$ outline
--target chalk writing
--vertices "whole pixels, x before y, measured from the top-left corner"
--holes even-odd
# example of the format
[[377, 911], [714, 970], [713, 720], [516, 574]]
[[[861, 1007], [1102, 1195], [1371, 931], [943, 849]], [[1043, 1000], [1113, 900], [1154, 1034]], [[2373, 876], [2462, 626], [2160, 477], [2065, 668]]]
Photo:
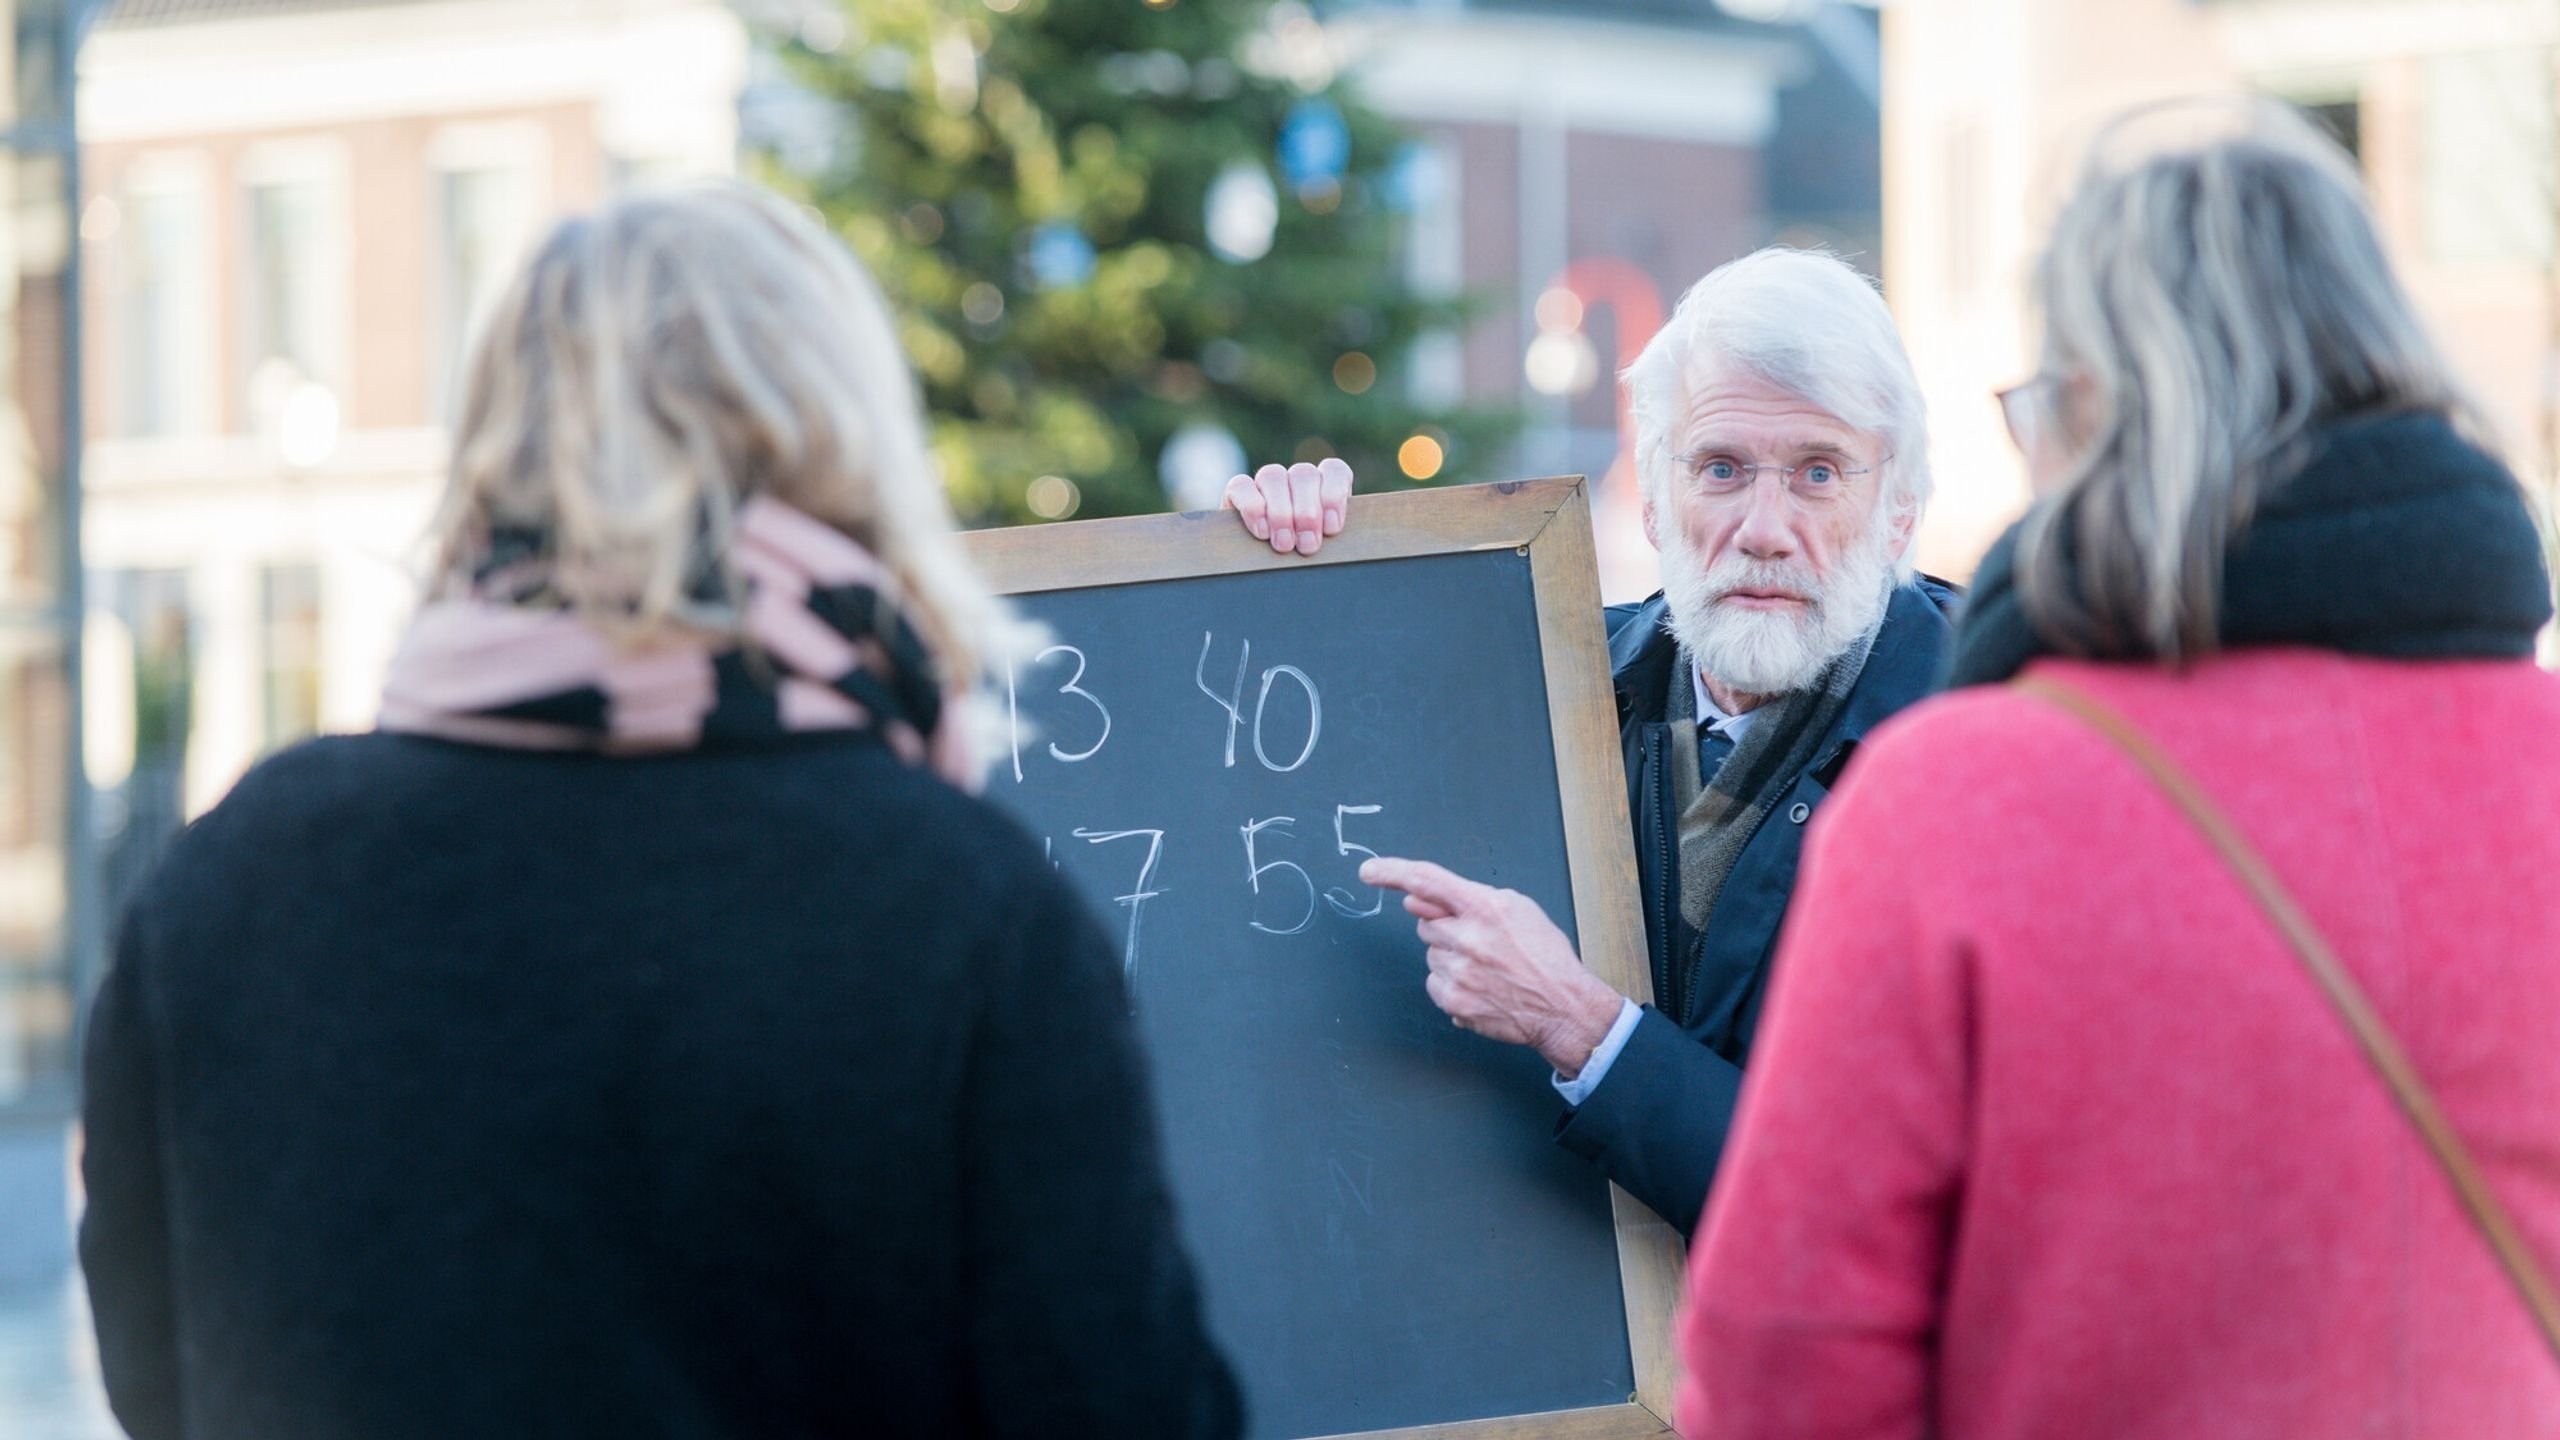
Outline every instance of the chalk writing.
[[1134, 971], [1138, 954], [1141, 918], [1145, 902], [1165, 892], [1153, 888], [1154, 875], [1161, 856], [1164, 834], [1161, 829], [1135, 829], [1115, 831], [1094, 831], [1078, 828], [1072, 834], [1095, 845], [1144, 836], [1148, 841], [1147, 853], [1131, 893], [1115, 896], [1115, 902], [1129, 910], [1124, 949], [1124, 978]]
[[1257, 897], [1262, 893], [1262, 878], [1265, 874], [1284, 869], [1295, 874], [1306, 891], [1305, 911], [1295, 923], [1284, 928], [1265, 925], [1258, 917], [1247, 921], [1253, 929], [1275, 935], [1296, 935], [1306, 930], [1315, 917], [1317, 892], [1313, 880], [1302, 867], [1291, 861], [1281, 860], [1257, 863], [1257, 839], [1264, 830], [1271, 830], [1283, 836], [1290, 834], [1288, 827], [1294, 824], [1294, 817], [1279, 816], [1249, 822], [1241, 828], [1251, 889]]

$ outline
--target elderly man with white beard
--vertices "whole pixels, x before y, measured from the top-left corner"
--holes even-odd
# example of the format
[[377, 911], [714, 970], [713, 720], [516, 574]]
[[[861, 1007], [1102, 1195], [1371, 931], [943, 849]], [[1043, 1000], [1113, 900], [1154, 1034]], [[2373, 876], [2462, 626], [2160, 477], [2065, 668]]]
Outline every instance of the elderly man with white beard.
[[[1402, 891], [1428, 952], [1428, 995], [1464, 1030], [1539, 1050], [1567, 1107], [1555, 1136], [1687, 1234], [1699, 1217], [1731, 1121], [1808, 822], [1870, 728], [1934, 688], [1950, 639], [1951, 587], [1913, 573], [1905, 556], [1930, 491], [1924, 406], [1901, 340], [1875, 288], [1829, 256], [1776, 248], [1726, 264], [1696, 284], [1626, 374], [1645, 527], [1660, 553], [1663, 592], [1643, 604], [1611, 608], [1607, 623], [1656, 1004], [1640, 1007], [1592, 975], [1536, 903], [1418, 859], [1380, 858], [1362, 866], [1364, 882]], [[1236, 476], [1225, 498], [1255, 538], [1309, 556], [1342, 527], [1353, 474], [1337, 460]]]

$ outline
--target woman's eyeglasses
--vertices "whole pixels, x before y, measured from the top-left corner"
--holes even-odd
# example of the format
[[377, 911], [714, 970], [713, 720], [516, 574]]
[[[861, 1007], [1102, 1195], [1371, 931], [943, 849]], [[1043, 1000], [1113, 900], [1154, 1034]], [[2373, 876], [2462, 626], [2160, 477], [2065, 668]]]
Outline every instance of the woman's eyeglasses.
[[2050, 413], [2050, 395], [2060, 384], [2060, 377], [2047, 373], [2038, 375], [2018, 384], [1994, 393], [2013, 442], [2022, 453], [2031, 453]]

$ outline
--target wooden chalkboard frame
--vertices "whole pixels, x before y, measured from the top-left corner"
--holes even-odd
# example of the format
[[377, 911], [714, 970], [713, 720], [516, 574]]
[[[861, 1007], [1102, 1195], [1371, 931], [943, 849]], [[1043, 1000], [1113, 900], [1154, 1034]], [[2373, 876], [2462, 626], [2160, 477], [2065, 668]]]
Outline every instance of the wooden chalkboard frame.
[[[1360, 496], [1350, 500], [1350, 523], [1313, 558], [1279, 554], [1246, 534], [1232, 512], [1212, 511], [971, 532], [965, 538], [974, 560], [999, 591], [1019, 594], [1511, 548], [1529, 556], [1581, 958], [1598, 977], [1641, 1002], [1652, 1000], [1609, 664], [1602, 631], [1587, 482], [1581, 476]], [[1644, 1205], [1612, 1186], [1613, 1213], [1636, 1390], [1625, 1404], [1363, 1432], [1369, 1440], [1625, 1440], [1668, 1434], [1675, 1374], [1670, 1334], [1684, 1262], [1677, 1233]]]

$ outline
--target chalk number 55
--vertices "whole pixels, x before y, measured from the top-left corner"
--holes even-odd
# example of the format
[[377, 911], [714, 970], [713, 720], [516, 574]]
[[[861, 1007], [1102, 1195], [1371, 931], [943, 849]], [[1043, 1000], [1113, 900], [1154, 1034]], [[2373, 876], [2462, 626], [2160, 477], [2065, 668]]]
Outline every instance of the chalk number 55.
[[[1373, 917], [1383, 912], [1384, 891], [1371, 890], [1365, 906], [1352, 891], [1338, 887], [1321, 890], [1303, 867], [1290, 860], [1262, 860], [1260, 852], [1263, 835], [1289, 836], [1296, 817], [1278, 816], [1249, 822], [1241, 828], [1250, 887], [1257, 898], [1263, 894], [1265, 877], [1284, 871], [1296, 878], [1303, 891], [1302, 913], [1288, 926], [1266, 924], [1257, 914], [1248, 922], [1254, 930], [1276, 935], [1295, 935], [1308, 929], [1317, 914], [1319, 897], [1344, 918], [1356, 919]], [[1338, 856], [1377, 858], [1375, 850], [1349, 840], [1344, 828], [1347, 817], [1381, 814], [1382, 805], [1337, 805], [1334, 824]]]

